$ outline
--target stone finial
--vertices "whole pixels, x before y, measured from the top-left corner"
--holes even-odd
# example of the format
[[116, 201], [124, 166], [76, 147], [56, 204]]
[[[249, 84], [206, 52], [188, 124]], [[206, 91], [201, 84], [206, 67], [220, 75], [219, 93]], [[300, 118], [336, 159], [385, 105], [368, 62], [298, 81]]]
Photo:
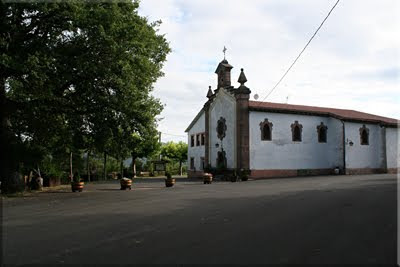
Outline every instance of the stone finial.
[[247, 79], [244, 73], [243, 68], [241, 68], [241, 71], [238, 81], [241, 85], [242, 87], [247, 81]]
[[209, 89], [207, 94], [207, 98], [211, 98], [213, 94], [212, 89], [211, 91], [211, 86], [209, 86]]

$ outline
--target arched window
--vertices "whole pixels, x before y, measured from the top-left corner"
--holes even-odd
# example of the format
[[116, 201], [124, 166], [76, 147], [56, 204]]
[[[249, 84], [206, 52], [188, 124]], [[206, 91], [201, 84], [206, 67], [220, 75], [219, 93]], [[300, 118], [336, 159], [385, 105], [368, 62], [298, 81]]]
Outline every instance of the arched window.
[[301, 131], [299, 127], [300, 126], [295, 126], [293, 130], [293, 141], [301, 141]]
[[369, 129], [364, 125], [362, 125], [364, 126], [359, 129], [360, 133], [360, 144], [363, 145], [369, 145]]
[[266, 119], [264, 121], [260, 123], [261, 136], [261, 140], [267, 141], [271, 141], [272, 139], [272, 128], [273, 124]]
[[292, 124], [291, 123], [292, 135], [292, 141], [299, 142], [303, 141], [302, 140], [302, 128], [303, 126], [296, 121]]
[[271, 130], [269, 125], [267, 123], [265, 126], [264, 124], [263, 133], [263, 140], [271, 140]]
[[318, 142], [321, 143], [326, 143], [327, 141], [327, 130], [328, 128], [322, 121], [321, 124], [317, 126], [318, 138]]

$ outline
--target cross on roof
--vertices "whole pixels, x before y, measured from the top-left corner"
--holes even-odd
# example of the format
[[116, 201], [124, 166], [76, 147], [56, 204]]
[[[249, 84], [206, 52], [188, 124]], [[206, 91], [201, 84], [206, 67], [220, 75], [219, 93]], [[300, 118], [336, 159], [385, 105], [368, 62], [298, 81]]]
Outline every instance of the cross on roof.
[[225, 58], [225, 54], [227, 50], [227, 49], [224, 45], [223, 51], [224, 55], [224, 60]]

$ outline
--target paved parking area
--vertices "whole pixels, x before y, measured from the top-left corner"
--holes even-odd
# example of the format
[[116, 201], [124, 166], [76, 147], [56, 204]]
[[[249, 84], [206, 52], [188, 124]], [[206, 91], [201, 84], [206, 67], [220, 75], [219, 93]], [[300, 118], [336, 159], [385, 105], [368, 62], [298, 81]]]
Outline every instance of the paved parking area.
[[68, 187], [63, 191], [42, 193], [23, 198], [2, 198], [3, 262], [13, 264], [54, 264], [61, 263], [72, 264], [179, 263], [223, 263], [227, 264], [254, 263], [359, 263], [364, 264], [397, 263], [397, 182], [396, 175], [380, 175], [306, 177], [262, 180], [232, 183], [228, 182], [219, 182], [208, 185], [196, 180], [179, 179], [173, 188], [165, 188], [162, 179], [139, 179], [134, 181], [134, 188], [130, 191], [120, 191], [118, 181], [86, 185], [83, 193], [71, 193]]

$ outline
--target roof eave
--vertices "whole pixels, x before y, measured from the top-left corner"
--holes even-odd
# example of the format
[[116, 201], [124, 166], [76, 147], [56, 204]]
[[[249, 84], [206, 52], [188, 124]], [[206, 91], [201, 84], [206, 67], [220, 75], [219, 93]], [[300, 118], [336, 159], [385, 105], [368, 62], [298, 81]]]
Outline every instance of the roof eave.
[[386, 122], [382, 120], [367, 119], [351, 118], [346, 118], [330, 112], [308, 111], [291, 110], [275, 108], [261, 107], [254, 107], [250, 106], [249, 109], [251, 111], [271, 112], [276, 113], [297, 114], [303, 115], [316, 116], [331, 117], [345, 121], [350, 122], [361, 122], [368, 123], [379, 124], [383, 126], [399, 128], [399, 123], [394, 123]]

